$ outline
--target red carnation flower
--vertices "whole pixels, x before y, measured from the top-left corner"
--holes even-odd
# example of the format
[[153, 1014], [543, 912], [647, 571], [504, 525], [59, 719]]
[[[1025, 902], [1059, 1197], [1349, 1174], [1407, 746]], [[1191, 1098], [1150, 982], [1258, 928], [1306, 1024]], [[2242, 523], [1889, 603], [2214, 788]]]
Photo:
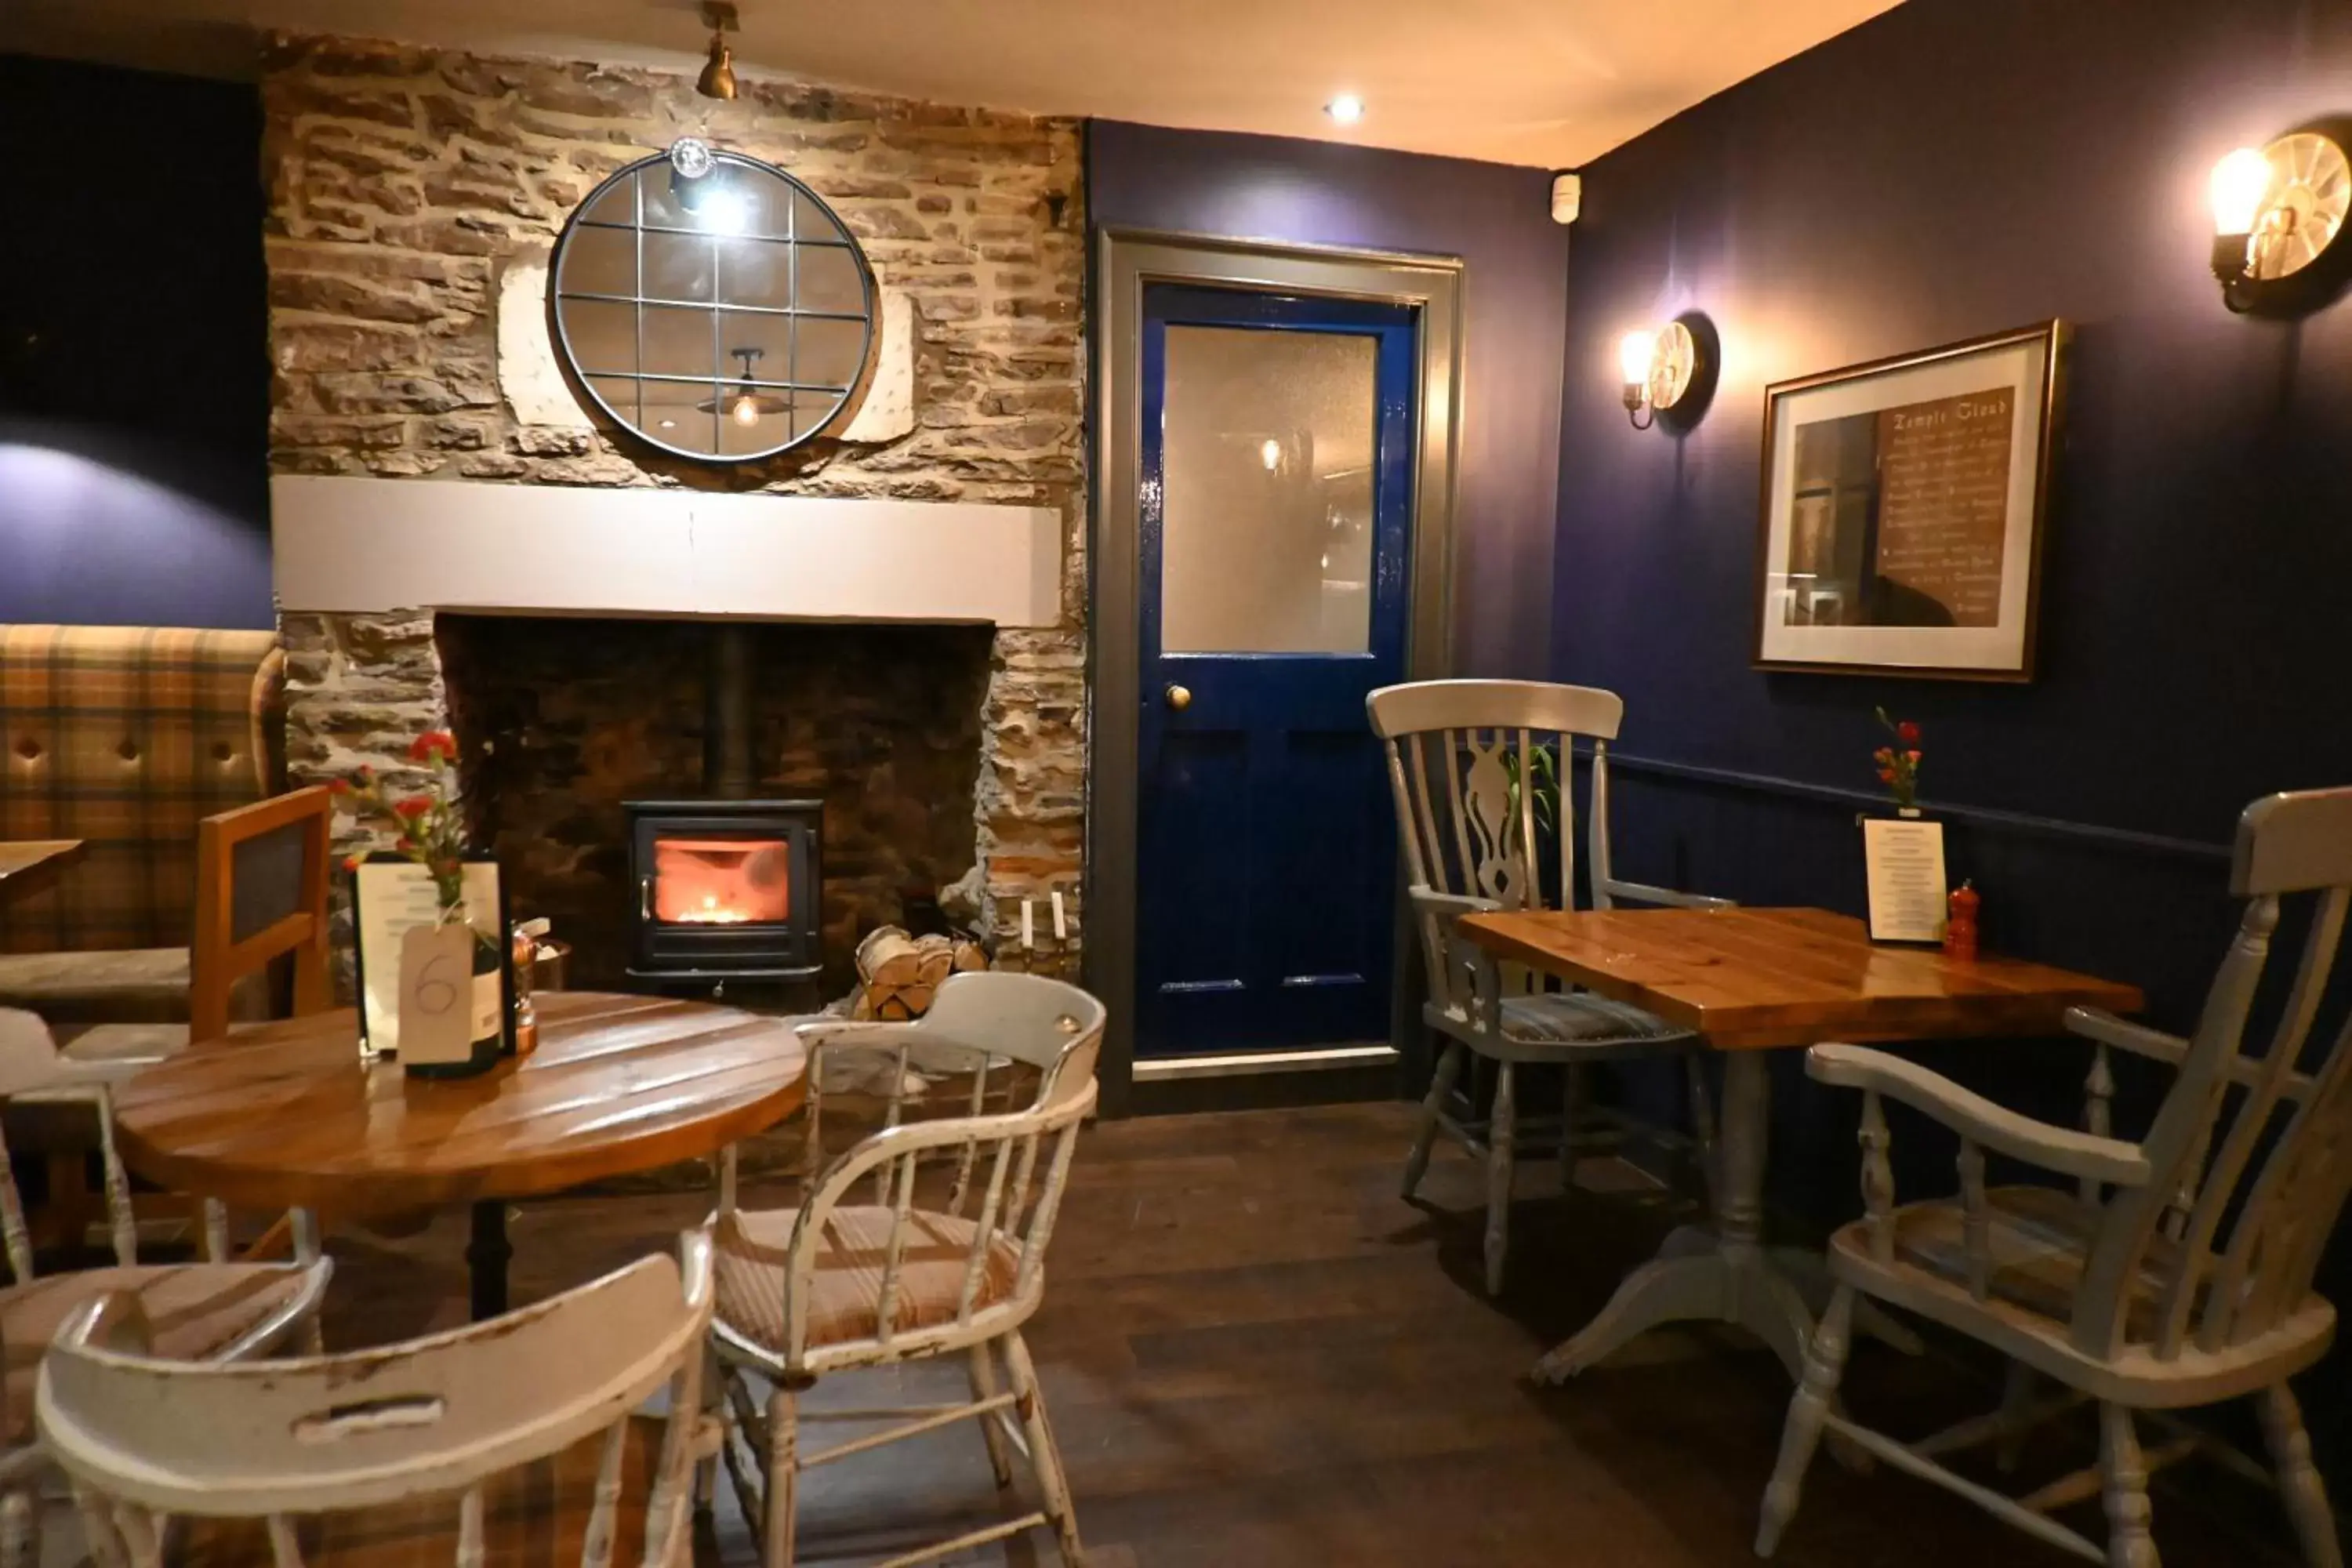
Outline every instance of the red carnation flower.
[[432, 808], [433, 803], [429, 797], [418, 795], [406, 797], [395, 803], [392, 808], [394, 814], [404, 821], [414, 822], [424, 816]]
[[408, 752], [411, 761], [424, 764], [440, 759], [455, 760], [457, 747], [450, 731], [436, 730], [421, 733], [411, 743]]
[[1896, 731], [1899, 739], [1907, 745], [1915, 744], [1921, 739], [1921, 731], [1919, 725], [1914, 721], [1905, 721], [1897, 724]]

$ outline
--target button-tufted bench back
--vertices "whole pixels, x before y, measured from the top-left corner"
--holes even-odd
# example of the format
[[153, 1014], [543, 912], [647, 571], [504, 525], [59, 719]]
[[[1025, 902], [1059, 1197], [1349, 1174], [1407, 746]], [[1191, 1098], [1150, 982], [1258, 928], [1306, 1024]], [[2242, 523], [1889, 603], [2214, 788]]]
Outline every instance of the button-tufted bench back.
[[281, 664], [273, 631], [0, 624], [0, 839], [79, 838], [88, 842], [88, 853], [48, 889], [0, 907], [0, 952], [20, 953], [186, 946], [194, 900], [196, 824], [201, 817], [261, 798], [280, 771], [271, 753], [282, 749]]

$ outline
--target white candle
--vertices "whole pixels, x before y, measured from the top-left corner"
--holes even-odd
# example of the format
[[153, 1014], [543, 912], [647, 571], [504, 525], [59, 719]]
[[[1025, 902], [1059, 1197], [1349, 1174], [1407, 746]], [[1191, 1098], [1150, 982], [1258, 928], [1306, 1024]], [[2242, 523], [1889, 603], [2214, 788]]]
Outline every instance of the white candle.
[[1056, 889], [1051, 892], [1052, 913], [1054, 934], [1057, 941], [1065, 941], [1068, 936], [1063, 893]]
[[1034, 913], [1031, 900], [1024, 898], [1021, 905], [1021, 944], [1025, 949], [1032, 948], [1034, 944]]

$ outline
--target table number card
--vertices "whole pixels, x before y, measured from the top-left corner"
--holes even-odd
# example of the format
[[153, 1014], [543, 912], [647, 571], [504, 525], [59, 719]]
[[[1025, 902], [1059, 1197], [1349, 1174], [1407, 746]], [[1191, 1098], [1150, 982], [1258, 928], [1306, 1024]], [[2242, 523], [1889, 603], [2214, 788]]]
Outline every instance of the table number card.
[[1932, 942], [1940, 941], [1947, 912], [1948, 891], [1942, 824], [1923, 821], [1864, 818], [1864, 823], [1870, 936], [1872, 941]]
[[[439, 925], [436, 889], [427, 869], [413, 861], [390, 857], [362, 862], [354, 873], [353, 919], [363, 1038], [373, 1052], [410, 1055], [405, 1038], [407, 936], [415, 930]], [[499, 868], [495, 861], [478, 860], [464, 865], [463, 889], [467, 920], [476, 930], [494, 932], [502, 929], [502, 901]], [[476, 1008], [469, 948], [457, 966], [464, 996], [457, 1011], [460, 1028], [467, 1026]], [[502, 1001], [498, 976], [484, 976], [492, 983], [493, 1002]], [[462, 1041], [456, 1060], [467, 1057]], [[464, 938], [465, 926], [451, 925]]]
[[474, 1021], [472, 961], [473, 933], [463, 922], [411, 925], [401, 936], [398, 983], [399, 1055], [407, 1066], [453, 1064], [469, 1060]]

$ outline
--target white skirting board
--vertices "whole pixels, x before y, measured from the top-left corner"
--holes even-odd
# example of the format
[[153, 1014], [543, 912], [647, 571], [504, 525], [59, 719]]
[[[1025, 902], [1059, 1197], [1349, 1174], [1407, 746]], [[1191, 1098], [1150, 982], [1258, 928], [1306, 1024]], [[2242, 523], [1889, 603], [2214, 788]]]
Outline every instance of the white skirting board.
[[1052, 508], [715, 493], [667, 489], [604, 489], [332, 476], [276, 476], [271, 482], [275, 588], [285, 612], [376, 613], [408, 608], [621, 616], [707, 616], [789, 619], [992, 623], [1003, 626], [1050, 626], [1060, 620], [1061, 518]]

